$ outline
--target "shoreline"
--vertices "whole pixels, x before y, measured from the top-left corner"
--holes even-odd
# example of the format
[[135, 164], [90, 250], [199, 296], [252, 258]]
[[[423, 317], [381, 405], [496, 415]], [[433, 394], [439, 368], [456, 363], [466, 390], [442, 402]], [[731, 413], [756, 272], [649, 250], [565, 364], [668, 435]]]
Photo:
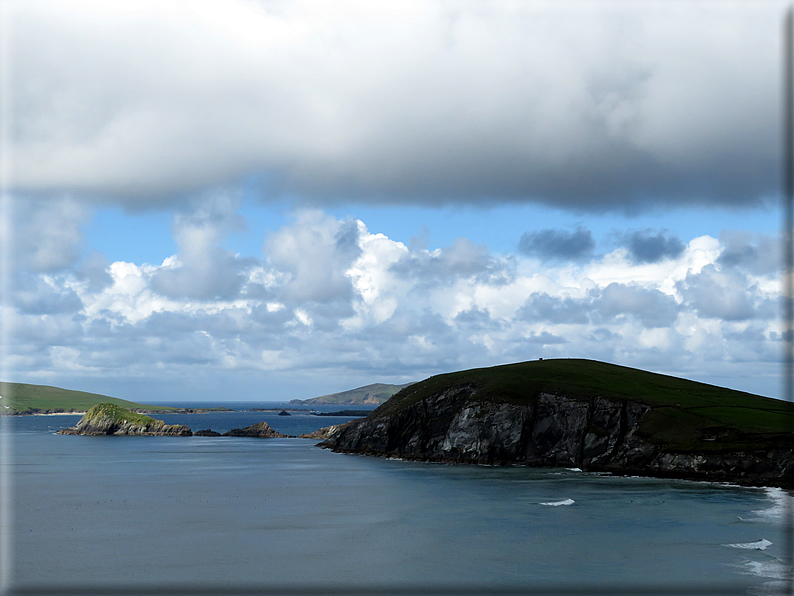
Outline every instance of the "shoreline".
[[[235, 411], [230, 409], [178, 409], [173, 411], [151, 410], [130, 410], [136, 413], [141, 413], [150, 416], [154, 416], [172, 414], [198, 414], [221, 413], [230, 413]], [[60, 411], [54, 412], [50, 411], [40, 412], [27, 412], [6, 412], [0, 413], [0, 417], [44, 416], [66, 416], [71, 415], [80, 416], [85, 415], [88, 411]]]

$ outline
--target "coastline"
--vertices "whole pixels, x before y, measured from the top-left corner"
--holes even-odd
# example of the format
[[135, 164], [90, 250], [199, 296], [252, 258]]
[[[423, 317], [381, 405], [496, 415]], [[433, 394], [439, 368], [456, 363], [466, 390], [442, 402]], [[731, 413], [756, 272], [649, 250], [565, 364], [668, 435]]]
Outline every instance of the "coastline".
[[[180, 409], [164, 411], [162, 410], [130, 410], [137, 413], [142, 413], [151, 416], [177, 414], [205, 414], [214, 413], [214, 414], [235, 412], [234, 410], [223, 408], [213, 409], [215, 408], [198, 408], [194, 409], [190, 408], [180, 408]], [[88, 411], [46, 411], [42, 412], [38, 411], [32, 412], [27, 411], [23, 412], [6, 412], [0, 413], [0, 417], [37, 416], [48, 416], [85, 415]]]

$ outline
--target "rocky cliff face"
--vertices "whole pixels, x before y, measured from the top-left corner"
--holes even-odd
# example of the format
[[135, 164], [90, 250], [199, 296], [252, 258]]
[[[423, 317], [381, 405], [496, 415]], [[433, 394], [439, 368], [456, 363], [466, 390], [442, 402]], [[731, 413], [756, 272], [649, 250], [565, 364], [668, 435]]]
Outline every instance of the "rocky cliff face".
[[184, 425], [168, 425], [163, 422], [144, 415], [138, 414], [112, 404], [103, 403], [93, 406], [81, 419], [75, 427], [58, 431], [58, 434], [75, 435], [135, 435], [158, 436], [192, 436], [190, 428]]
[[653, 406], [637, 401], [593, 397], [585, 400], [564, 395], [541, 393], [529, 406], [476, 400], [476, 386], [465, 385], [448, 388], [393, 413], [375, 412], [367, 418], [351, 422], [330, 435], [321, 445], [339, 452], [350, 452], [431, 461], [489, 464], [517, 464], [538, 467], [574, 467], [589, 471], [736, 482], [761, 485], [794, 486], [794, 473], [791, 448], [747, 451], [714, 451], [705, 442], [702, 450], [671, 451], [663, 444], [655, 443], [643, 434], [641, 421]]

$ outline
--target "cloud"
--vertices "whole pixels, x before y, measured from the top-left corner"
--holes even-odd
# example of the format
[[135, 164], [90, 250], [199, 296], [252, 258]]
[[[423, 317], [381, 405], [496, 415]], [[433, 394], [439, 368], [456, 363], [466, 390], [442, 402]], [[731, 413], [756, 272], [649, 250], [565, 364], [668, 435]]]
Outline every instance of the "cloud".
[[11, 135], [14, 193], [59, 196], [65, 194], [133, 207], [161, 202], [182, 203], [185, 196], [258, 175], [264, 195], [307, 199], [315, 204], [343, 201], [432, 204], [455, 202], [540, 202], [560, 208], [596, 211], [636, 211], [661, 204], [757, 205], [777, 192], [779, 35], [783, 3], [661, 3], [498, 3], [484, 10], [480, 3], [424, 2], [374, 5], [359, 1], [203, 2], [43, 1], [14, 3], [9, 15], [11, 69], [9, 84], [15, 91]]
[[569, 297], [553, 297], [546, 293], [533, 293], [522, 307], [516, 312], [516, 316], [522, 320], [533, 322], [546, 322], [556, 324], [587, 324], [589, 320], [588, 313], [592, 311], [592, 298], [576, 300]]
[[14, 283], [13, 301], [20, 313], [39, 315], [49, 315], [61, 313], [77, 313], [82, 310], [83, 304], [78, 295], [70, 288], [64, 286], [62, 280], [48, 279], [27, 274], [17, 274]]
[[597, 311], [605, 321], [613, 321], [625, 316], [636, 317], [645, 327], [652, 328], [666, 327], [673, 324], [678, 316], [679, 306], [673, 297], [658, 290], [645, 288], [639, 286], [616, 283], [611, 283], [603, 289], [596, 303]]
[[171, 298], [185, 297], [203, 300], [216, 299], [232, 299], [239, 294], [246, 280], [246, 271], [255, 263], [250, 259], [242, 259], [218, 246], [228, 233], [245, 227], [244, 219], [235, 212], [237, 201], [221, 195], [204, 199], [192, 212], [175, 214], [171, 232], [180, 250], [176, 258], [168, 260], [167, 265], [155, 271], [152, 276], [152, 289], [163, 296]]
[[107, 260], [104, 255], [95, 250], [90, 253], [75, 270], [75, 276], [77, 280], [85, 283], [88, 291], [93, 292], [98, 292], [112, 285], [113, 279], [108, 270], [110, 264]]
[[457, 238], [449, 247], [433, 250], [421, 249], [408, 252], [390, 267], [391, 271], [401, 277], [416, 280], [420, 285], [443, 284], [450, 284], [462, 279], [470, 279], [498, 284], [508, 283], [514, 278], [514, 263], [508, 258], [499, 258], [491, 254], [485, 245], [476, 245], [468, 238]]
[[90, 221], [90, 210], [73, 199], [64, 198], [56, 200], [48, 201], [36, 199], [16, 200], [14, 207], [12, 228], [15, 264], [18, 269], [28, 269], [35, 272], [54, 273], [67, 269], [75, 264], [79, 259], [83, 249], [84, 239], [81, 227]]
[[682, 241], [677, 237], [666, 237], [665, 232], [659, 231], [654, 236], [650, 230], [635, 232], [628, 237], [627, 241], [630, 257], [637, 263], [655, 263], [667, 259], [678, 257], [683, 253], [685, 247]]
[[546, 229], [534, 232], [527, 232], [522, 235], [519, 244], [519, 250], [526, 255], [535, 256], [543, 260], [558, 260], [585, 261], [591, 259], [595, 247], [595, 243], [591, 231], [579, 226], [575, 232], [567, 232], [560, 230]]
[[459, 327], [464, 327], [471, 330], [483, 331], [492, 330], [501, 330], [504, 326], [502, 322], [492, 319], [489, 312], [474, 305], [472, 308], [462, 311], [456, 315], [453, 320], [455, 325]]
[[283, 299], [292, 302], [327, 302], [342, 300], [349, 303], [353, 295], [352, 279], [347, 272], [360, 255], [359, 236], [361, 232], [359, 222], [352, 220], [341, 222], [317, 210], [305, 210], [297, 213], [295, 223], [270, 234], [266, 237], [263, 250], [270, 264], [282, 274], [287, 276], [281, 292]]
[[684, 280], [677, 282], [676, 288], [691, 308], [698, 312], [701, 317], [719, 319], [729, 321], [743, 321], [757, 318], [770, 319], [778, 316], [779, 309], [776, 301], [762, 292], [757, 284], [752, 283], [743, 273], [730, 269], [719, 269], [713, 264], [708, 264], [698, 273], [689, 272]]
[[[522, 255], [497, 255], [463, 237], [442, 250], [404, 244], [369, 230], [362, 220], [341, 220], [319, 210], [297, 210], [292, 221], [264, 237], [262, 258], [247, 260], [220, 250], [222, 239], [245, 224], [236, 213], [236, 199], [220, 195], [176, 214], [172, 230], [180, 252], [160, 265], [111, 262], [96, 252], [55, 273], [28, 270], [16, 274], [7, 318], [14, 342], [5, 346], [11, 366], [28, 382], [51, 381], [47, 374], [64, 379], [147, 379], [180, 393], [225, 390], [212, 376], [227, 379], [230, 387], [238, 383], [281, 384], [283, 398], [294, 397], [298, 387], [326, 390], [331, 378], [340, 390], [373, 381], [404, 382], [443, 372], [539, 357], [589, 357], [699, 378], [705, 375], [743, 375], [750, 390], [759, 370], [779, 359], [780, 271], [766, 265], [763, 239], [727, 234], [693, 239], [684, 251], [652, 266], [632, 260], [625, 249], [592, 256], [588, 262], [573, 268], [564, 260], [543, 264]], [[165, 295], [160, 284], [182, 271], [198, 277], [184, 278], [182, 287]], [[725, 255], [741, 255], [733, 262]]]
[[782, 264], [782, 242], [777, 238], [772, 238], [761, 235], [754, 238], [747, 232], [725, 231], [719, 236], [725, 247], [716, 262], [723, 267], [736, 268], [754, 275], [766, 275], [779, 271]]
[[532, 334], [524, 339], [525, 343], [544, 345], [565, 344], [569, 343], [566, 339], [560, 336], [557, 336], [546, 331], [544, 331], [539, 334]]

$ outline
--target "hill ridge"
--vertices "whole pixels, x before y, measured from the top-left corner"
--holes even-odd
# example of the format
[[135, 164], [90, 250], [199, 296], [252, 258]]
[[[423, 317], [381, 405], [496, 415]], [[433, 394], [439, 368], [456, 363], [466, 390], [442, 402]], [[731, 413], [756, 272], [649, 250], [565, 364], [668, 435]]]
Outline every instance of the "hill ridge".
[[332, 450], [429, 461], [575, 467], [591, 471], [700, 479], [794, 487], [794, 421], [794, 403], [623, 366], [582, 359], [559, 359], [525, 362], [437, 375], [402, 390], [364, 419], [352, 421], [320, 445]]

